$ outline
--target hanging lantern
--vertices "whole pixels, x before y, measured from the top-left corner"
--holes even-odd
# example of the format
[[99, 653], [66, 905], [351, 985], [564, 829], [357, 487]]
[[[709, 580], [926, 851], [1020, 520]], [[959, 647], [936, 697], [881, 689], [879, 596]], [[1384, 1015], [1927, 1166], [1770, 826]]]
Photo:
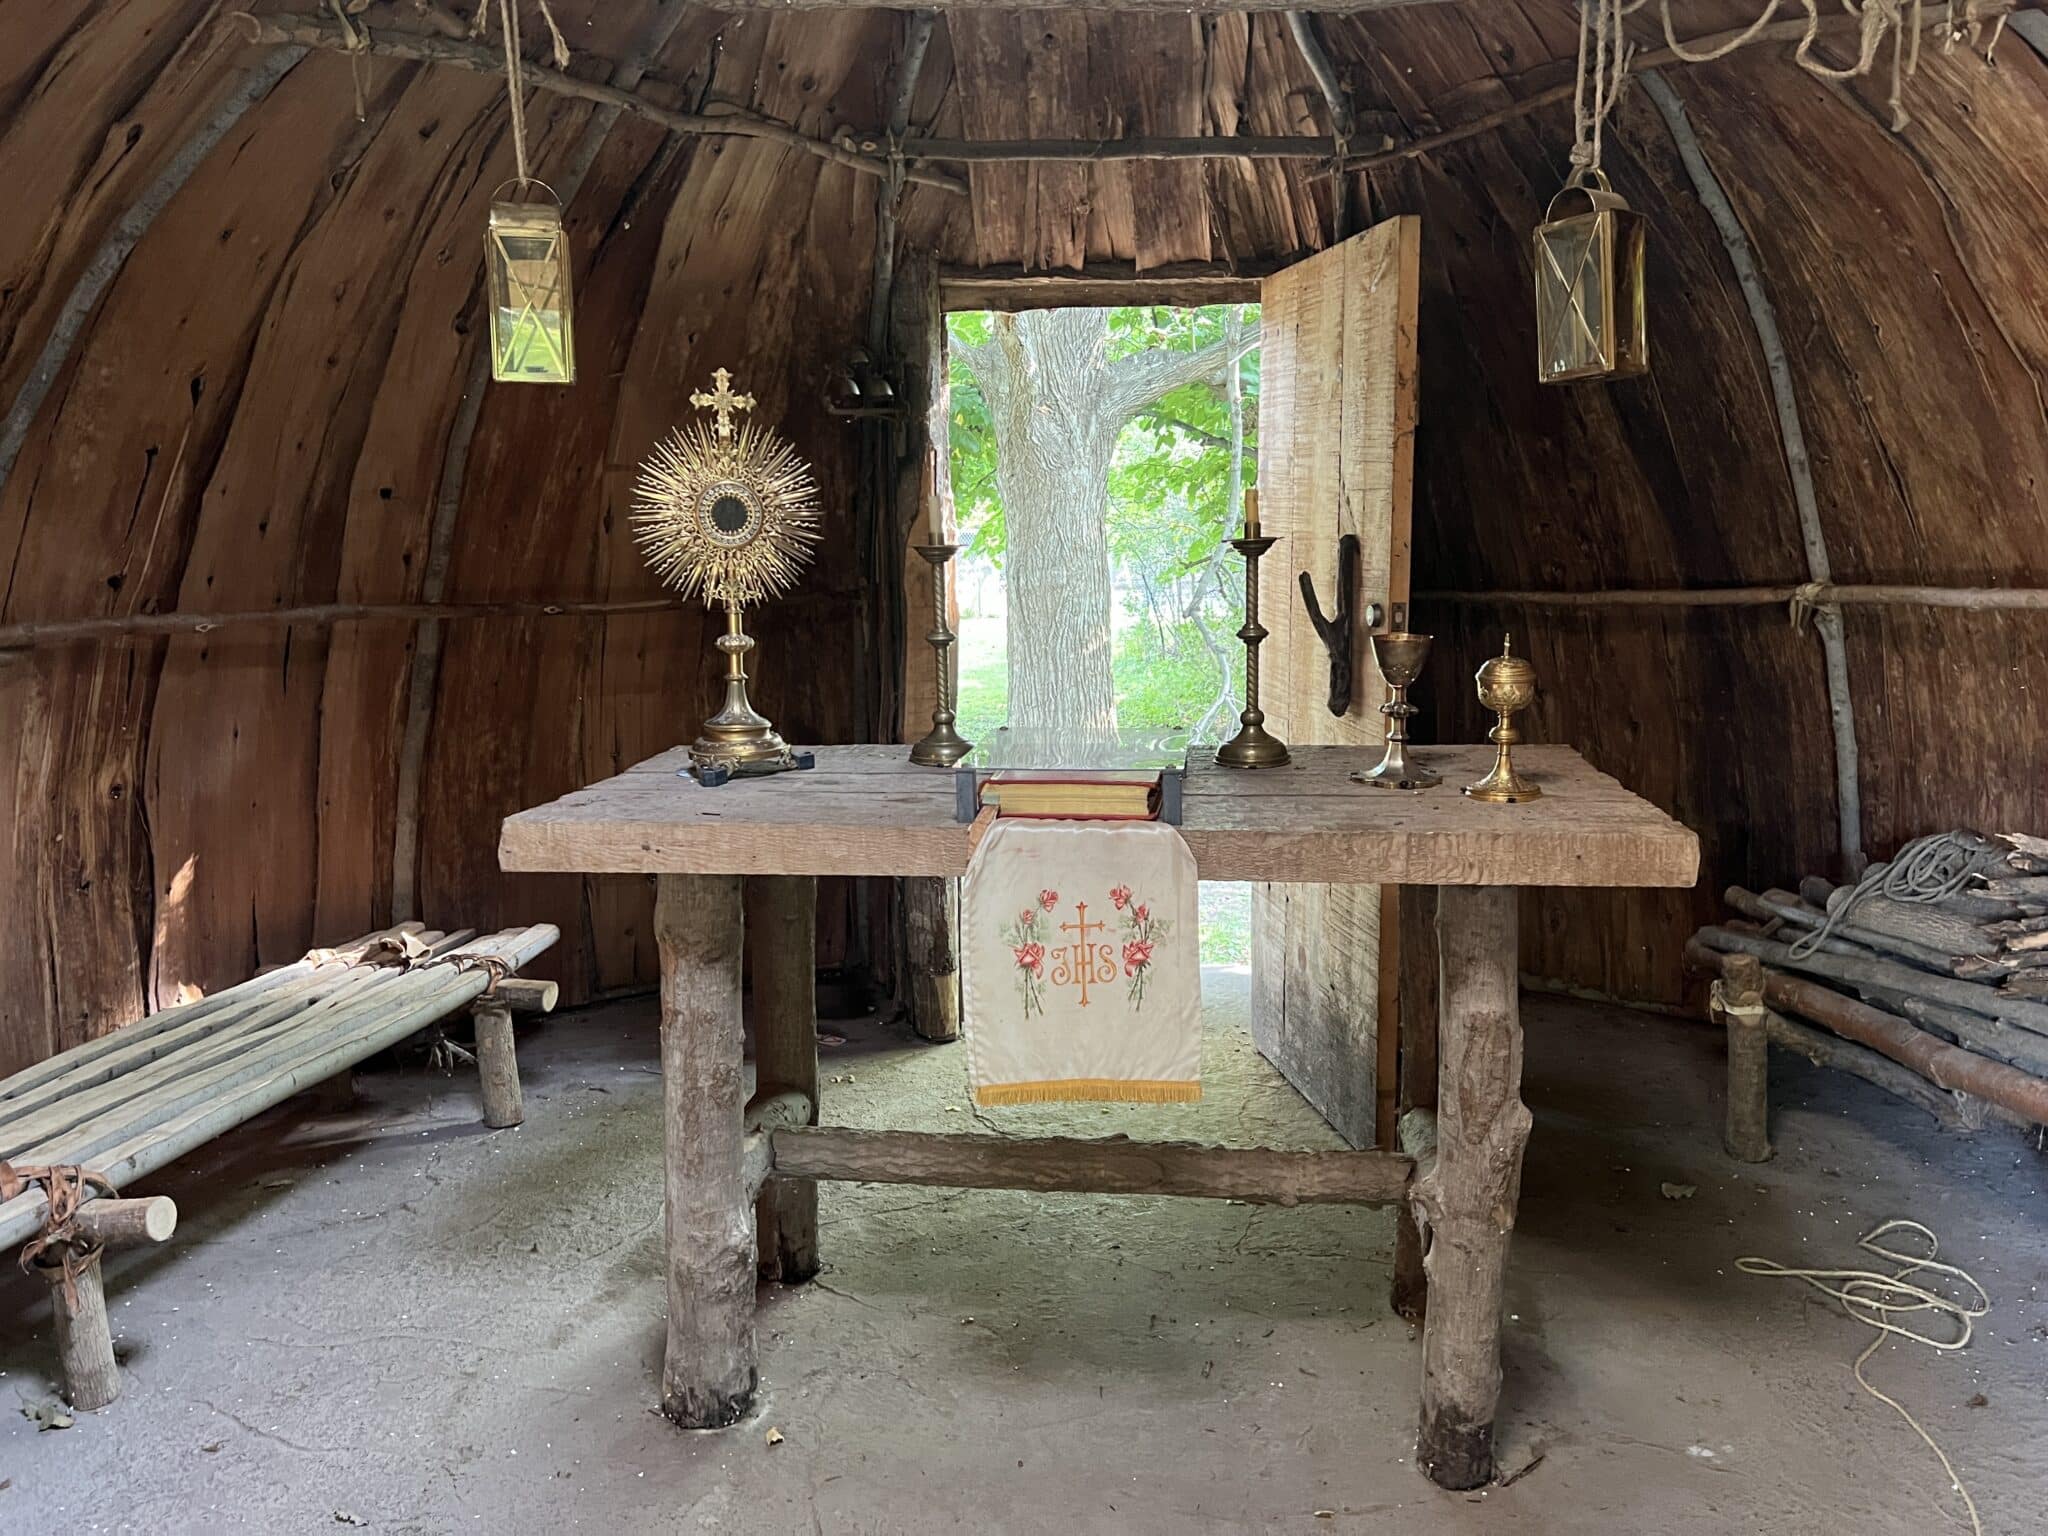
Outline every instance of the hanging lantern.
[[531, 203], [493, 201], [488, 219], [487, 256], [493, 378], [499, 381], [568, 384], [574, 381], [570, 255], [559, 202]]
[[[1645, 221], [1612, 189], [1601, 170], [1579, 168], [1553, 200], [1534, 234], [1539, 383], [1561, 383], [1587, 379], [1634, 377], [1647, 371], [1649, 364], [1644, 291]], [[1585, 201], [1586, 210], [1559, 217], [1559, 205], [1575, 195]]]

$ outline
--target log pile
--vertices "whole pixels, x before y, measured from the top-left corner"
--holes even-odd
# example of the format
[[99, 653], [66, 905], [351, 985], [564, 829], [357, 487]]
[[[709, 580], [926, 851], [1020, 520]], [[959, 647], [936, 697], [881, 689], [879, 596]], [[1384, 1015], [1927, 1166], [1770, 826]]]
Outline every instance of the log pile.
[[1739, 1156], [1763, 1156], [1763, 1076], [1752, 1067], [1762, 1038], [1865, 1077], [1929, 1109], [1948, 1122], [1974, 1127], [1993, 1117], [2048, 1125], [2048, 840], [2014, 832], [1994, 837], [1960, 832], [1921, 839], [1850, 888], [1809, 877], [1796, 890], [1728, 888], [1725, 900], [1744, 920], [1700, 929], [1686, 951], [1694, 968], [1719, 976], [1715, 1009], [1730, 1030], [1731, 1060], [1741, 1056], [1753, 1069], [1731, 1076], [1729, 1148]]

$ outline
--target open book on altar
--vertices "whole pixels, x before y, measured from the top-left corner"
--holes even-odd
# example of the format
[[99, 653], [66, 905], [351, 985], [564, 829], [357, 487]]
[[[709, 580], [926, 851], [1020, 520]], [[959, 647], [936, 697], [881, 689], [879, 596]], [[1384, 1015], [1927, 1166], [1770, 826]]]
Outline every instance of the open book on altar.
[[1184, 734], [1136, 731], [1091, 734], [1003, 727], [956, 767], [959, 819], [970, 820], [985, 807], [1001, 816], [1079, 820], [1159, 820], [1178, 825], [1188, 744]]

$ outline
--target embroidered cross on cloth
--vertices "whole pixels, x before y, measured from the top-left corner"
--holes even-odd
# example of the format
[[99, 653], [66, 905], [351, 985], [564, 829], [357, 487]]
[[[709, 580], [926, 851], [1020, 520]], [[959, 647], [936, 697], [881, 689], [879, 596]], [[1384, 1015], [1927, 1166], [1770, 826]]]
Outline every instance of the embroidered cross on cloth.
[[1176, 828], [1162, 823], [1111, 824], [998, 817], [970, 861], [962, 892], [964, 1030], [973, 1097], [982, 1106], [1068, 1101], [1183, 1102], [1200, 1099], [1200, 973], [1196, 862]]

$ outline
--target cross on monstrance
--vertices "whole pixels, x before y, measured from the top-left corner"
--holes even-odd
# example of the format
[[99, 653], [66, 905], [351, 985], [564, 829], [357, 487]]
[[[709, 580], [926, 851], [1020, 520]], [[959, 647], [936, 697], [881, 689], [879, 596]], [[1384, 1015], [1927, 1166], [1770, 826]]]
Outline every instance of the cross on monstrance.
[[691, 404], [698, 409], [712, 409], [716, 415], [715, 433], [718, 438], [729, 441], [734, 435], [732, 418], [736, 411], [749, 411], [758, 403], [752, 394], [736, 394], [730, 388], [731, 371], [720, 367], [713, 374], [715, 389], [708, 393], [700, 391], [693, 392], [689, 398]]

